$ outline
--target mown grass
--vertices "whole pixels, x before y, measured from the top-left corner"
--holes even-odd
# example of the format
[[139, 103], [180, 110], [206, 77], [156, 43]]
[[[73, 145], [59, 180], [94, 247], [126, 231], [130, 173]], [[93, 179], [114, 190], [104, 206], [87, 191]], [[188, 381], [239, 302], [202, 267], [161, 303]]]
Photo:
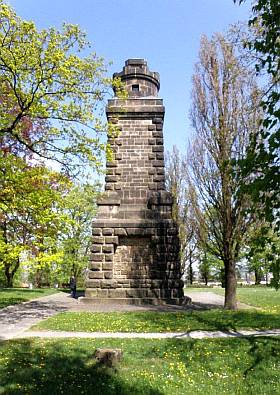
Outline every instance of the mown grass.
[[[142, 339], [109, 339], [91, 340], [87, 339], [39, 340], [30, 339], [1, 342], [0, 347], [0, 393], [8, 395], [90, 394], [107, 395], [154, 395], [207, 394], [212, 395], [225, 393], [230, 394], [279, 394], [280, 370], [280, 338], [243, 338], [241, 339], [183, 340], [177, 339], [154, 340]], [[94, 350], [100, 347], [122, 348], [123, 358], [116, 370], [100, 367], [93, 358]]]
[[55, 289], [36, 289], [14, 288], [0, 288], [0, 308], [2, 308], [7, 307], [7, 306], [16, 304], [40, 297], [49, 295], [57, 292], [57, 290]]
[[125, 312], [103, 313], [81, 312], [62, 312], [46, 320], [42, 321], [32, 328], [36, 330], [51, 330], [97, 332], [185, 332], [195, 330], [235, 330], [252, 328], [257, 329], [267, 329], [280, 328], [280, 316], [275, 314], [271, 314], [254, 310], [228, 311], [215, 309], [204, 311], [193, 311], [170, 313], [172, 312]]
[[[237, 288], [237, 297], [240, 302], [248, 304], [252, 306], [260, 307], [261, 309], [271, 313], [280, 313], [280, 292], [271, 287], [244, 287], [240, 288]], [[213, 292], [219, 295], [224, 295], [224, 289], [220, 288], [213, 288], [207, 289], [203, 288], [190, 288], [185, 290], [186, 294], [191, 294], [191, 292]]]

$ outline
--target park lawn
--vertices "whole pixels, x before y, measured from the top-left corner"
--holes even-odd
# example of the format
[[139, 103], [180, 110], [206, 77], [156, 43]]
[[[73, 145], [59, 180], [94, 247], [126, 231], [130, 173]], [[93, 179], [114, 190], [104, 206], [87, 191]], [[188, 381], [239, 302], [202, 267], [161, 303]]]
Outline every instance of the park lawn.
[[23, 302], [52, 294], [57, 292], [57, 290], [55, 289], [37, 289], [15, 288], [0, 288], [0, 308], [4, 308], [5, 307]]
[[[248, 304], [252, 306], [260, 307], [261, 309], [271, 313], [280, 313], [280, 290], [278, 291], [271, 287], [243, 287], [241, 288], [237, 288], [237, 297], [240, 302]], [[191, 294], [191, 292], [213, 292], [219, 295], [224, 295], [224, 289], [220, 288], [189, 288], [185, 290], [186, 294]]]
[[279, 314], [272, 314], [256, 310], [227, 311], [223, 310], [214, 309], [204, 311], [168, 312], [122, 312], [104, 313], [82, 312], [61, 312], [54, 316], [40, 322], [31, 328], [34, 330], [54, 330], [67, 331], [90, 332], [182, 332], [186, 332], [196, 330], [221, 330], [221, 331], [245, 329], [267, 329], [280, 328], [280, 318]]
[[[84, 394], [95, 395], [165, 395], [206, 394], [213, 395], [225, 393], [230, 394], [279, 394], [280, 370], [280, 338], [257, 338], [214, 339], [200, 340], [164, 339], [159, 340], [143, 339], [73, 339], [55, 340], [29, 339], [0, 342], [0, 393], [8, 395], [35, 395], [64, 394], [79, 395]], [[93, 358], [94, 349], [99, 348], [122, 348], [123, 358], [116, 370], [97, 365]]]

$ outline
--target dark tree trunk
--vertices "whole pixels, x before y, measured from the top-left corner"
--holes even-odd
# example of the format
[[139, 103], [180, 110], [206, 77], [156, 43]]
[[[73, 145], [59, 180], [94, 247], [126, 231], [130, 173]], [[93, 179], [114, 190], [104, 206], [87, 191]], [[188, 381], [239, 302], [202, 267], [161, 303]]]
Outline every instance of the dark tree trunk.
[[189, 266], [189, 282], [192, 286], [193, 282], [193, 274], [192, 261]]
[[204, 280], [206, 287], [208, 284], [208, 276], [206, 275], [204, 275]]
[[259, 285], [261, 282], [262, 275], [261, 270], [260, 270], [256, 268], [255, 271], [255, 285]]
[[13, 277], [11, 273], [10, 273], [8, 269], [5, 269], [6, 284], [7, 288], [13, 288]]
[[237, 308], [236, 291], [237, 285], [236, 276], [235, 263], [233, 259], [229, 259], [224, 262], [225, 266], [225, 297], [224, 308], [230, 310], [236, 310]]
[[192, 264], [193, 265], [192, 257], [192, 253], [190, 250], [189, 261], [189, 268], [188, 272], [189, 282], [192, 286], [193, 283], [193, 268]]
[[13, 288], [14, 277], [17, 270], [18, 270], [20, 263], [19, 258], [18, 258], [13, 269], [11, 271], [11, 265], [6, 265], [5, 267], [5, 271], [6, 283], [8, 288]]

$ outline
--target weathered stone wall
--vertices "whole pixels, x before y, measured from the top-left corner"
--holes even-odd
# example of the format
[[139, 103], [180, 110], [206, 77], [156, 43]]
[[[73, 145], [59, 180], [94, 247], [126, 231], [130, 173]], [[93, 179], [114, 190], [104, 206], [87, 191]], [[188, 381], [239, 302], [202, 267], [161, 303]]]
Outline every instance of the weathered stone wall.
[[165, 301], [181, 303], [183, 295], [179, 258], [179, 242], [177, 229], [171, 217], [172, 203], [171, 195], [165, 191], [163, 134], [164, 107], [161, 99], [157, 98], [159, 86], [159, 75], [149, 71], [145, 61], [137, 59], [127, 61], [123, 71], [117, 74], [126, 86], [129, 98], [125, 100], [116, 98], [108, 101], [107, 112], [108, 121], [116, 123], [120, 131], [117, 138], [109, 140], [114, 152], [114, 160], [107, 164], [105, 195], [99, 203], [98, 214], [93, 227], [92, 253], [90, 258], [85, 301], [95, 302], [154, 303]]

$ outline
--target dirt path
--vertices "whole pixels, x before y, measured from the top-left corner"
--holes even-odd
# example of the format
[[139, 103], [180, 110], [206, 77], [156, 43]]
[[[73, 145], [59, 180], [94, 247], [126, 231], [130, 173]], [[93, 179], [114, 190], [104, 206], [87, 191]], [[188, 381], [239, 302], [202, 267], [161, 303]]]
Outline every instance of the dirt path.
[[[205, 310], [203, 309], [219, 308], [223, 308], [224, 304], [224, 296], [213, 293], [215, 292], [207, 291], [193, 291], [187, 289], [184, 294], [192, 299], [192, 303], [195, 308]], [[251, 309], [255, 307], [242, 303], [238, 303], [238, 308], [241, 309]]]

